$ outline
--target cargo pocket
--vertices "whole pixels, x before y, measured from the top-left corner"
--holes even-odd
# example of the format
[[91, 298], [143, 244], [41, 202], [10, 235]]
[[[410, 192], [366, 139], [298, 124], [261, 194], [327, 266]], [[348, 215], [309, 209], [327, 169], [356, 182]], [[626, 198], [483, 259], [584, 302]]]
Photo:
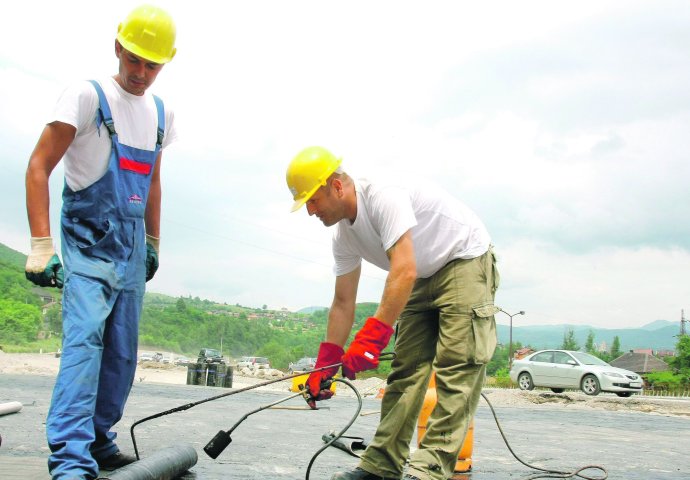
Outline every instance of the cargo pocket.
[[501, 310], [492, 303], [484, 303], [473, 308], [472, 326], [475, 343], [475, 357], [474, 362], [477, 364], [484, 364], [489, 363], [493, 355], [497, 343], [496, 328], [494, 314]]

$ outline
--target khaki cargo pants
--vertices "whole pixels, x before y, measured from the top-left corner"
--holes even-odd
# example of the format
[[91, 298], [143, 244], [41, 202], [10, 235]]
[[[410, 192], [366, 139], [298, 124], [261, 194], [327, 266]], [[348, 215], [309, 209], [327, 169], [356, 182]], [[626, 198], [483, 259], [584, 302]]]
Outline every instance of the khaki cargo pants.
[[494, 297], [499, 281], [493, 248], [476, 259], [452, 261], [431, 277], [417, 280], [409, 300], [399, 319], [395, 348], [396, 355], [382, 401], [381, 420], [373, 440], [362, 456], [360, 467], [367, 471], [386, 478], [401, 478], [432, 370], [436, 372], [437, 403], [428, 421], [426, 433], [420, 446], [409, 459], [409, 473], [423, 480], [445, 480], [451, 476], [468, 427], [476, 409], [485, 377], [486, 365], [492, 357], [497, 341], [496, 335]]

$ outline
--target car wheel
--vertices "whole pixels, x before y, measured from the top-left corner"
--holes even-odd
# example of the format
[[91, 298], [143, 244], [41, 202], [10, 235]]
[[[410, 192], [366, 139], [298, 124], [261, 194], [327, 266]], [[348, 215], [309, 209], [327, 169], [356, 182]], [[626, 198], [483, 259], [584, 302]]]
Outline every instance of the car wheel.
[[552, 392], [559, 394], [564, 392], [564, 388], [551, 388]]
[[588, 374], [582, 379], [581, 384], [581, 388], [584, 393], [591, 396], [597, 396], [600, 392], [600, 385], [598, 379], [593, 374]]
[[526, 372], [522, 372], [518, 377], [518, 384], [521, 390], [533, 390], [534, 386], [531, 375]]
[[632, 392], [616, 392], [616, 393], [619, 397], [623, 397], [626, 398], [631, 396], [632, 394]]

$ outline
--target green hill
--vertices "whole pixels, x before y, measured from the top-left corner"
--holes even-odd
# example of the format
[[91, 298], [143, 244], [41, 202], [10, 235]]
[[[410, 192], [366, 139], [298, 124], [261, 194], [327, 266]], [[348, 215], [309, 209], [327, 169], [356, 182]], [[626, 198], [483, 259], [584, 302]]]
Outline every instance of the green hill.
[[33, 305], [40, 306], [51, 301], [59, 300], [60, 294], [59, 290], [37, 287], [26, 279], [24, 271], [26, 260], [26, 255], [16, 251], [0, 243], [0, 300], [13, 301]]
[[0, 243], [0, 264], [16, 267], [23, 271], [26, 261], [27, 256], [22, 253], [12, 249]]
[[[59, 292], [53, 289], [45, 289], [36, 287], [25, 278], [24, 267], [26, 260], [26, 256], [0, 243], [0, 345], [12, 345], [23, 344], [35, 341], [44, 329], [44, 324], [53, 318], [58, 305], [55, 301], [59, 301]], [[41, 307], [46, 304], [52, 305], [52, 308], [46, 308], [45, 316]]]
[[301, 309], [300, 309], [296, 312], [299, 313], [310, 314], [320, 310], [328, 310], [328, 307], [320, 306], [311, 306], [309, 307], [305, 307]]

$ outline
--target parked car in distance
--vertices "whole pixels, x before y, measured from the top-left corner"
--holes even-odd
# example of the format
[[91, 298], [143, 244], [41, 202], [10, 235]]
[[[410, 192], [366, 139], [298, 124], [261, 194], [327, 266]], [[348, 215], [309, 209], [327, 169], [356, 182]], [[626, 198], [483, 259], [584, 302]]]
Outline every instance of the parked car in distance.
[[265, 357], [251, 356], [245, 356], [240, 358], [237, 362], [236, 368], [239, 369], [243, 368], [258, 369], [266, 369], [271, 368], [269, 360]]
[[154, 358], [154, 354], [151, 352], [142, 352], [139, 356], [138, 360], [139, 362], [140, 363], [148, 361], [155, 361]]
[[138, 362], [139, 360], [139, 363], [148, 361], [149, 362], [162, 362], [164, 357], [162, 353], [160, 352], [142, 352], [139, 357]]
[[184, 356], [180, 356], [176, 358], [175, 357], [174, 364], [180, 366], [184, 366], [190, 363], [191, 363], [190, 359]]
[[510, 373], [511, 380], [523, 390], [532, 390], [535, 386], [549, 388], [556, 393], [562, 393], [566, 388], [573, 389], [581, 389], [586, 395], [597, 395], [601, 392], [612, 392], [621, 397], [628, 397], [635, 393], [641, 392], [643, 384], [642, 378], [635, 372], [615, 367], [588, 353], [564, 350], [541, 350], [533, 353], [519, 360], [514, 360]]
[[199, 354], [197, 359], [197, 363], [225, 363], [225, 361], [219, 350], [214, 349], [210, 348], [202, 348]]
[[291, 362], [289, 365], [288, 373], [293, 374], [291, 373], [309, 371], [314, 369], [317, 359], [313, 357], [304, 357], [299, 359], [299, 360], [295, 362]]

